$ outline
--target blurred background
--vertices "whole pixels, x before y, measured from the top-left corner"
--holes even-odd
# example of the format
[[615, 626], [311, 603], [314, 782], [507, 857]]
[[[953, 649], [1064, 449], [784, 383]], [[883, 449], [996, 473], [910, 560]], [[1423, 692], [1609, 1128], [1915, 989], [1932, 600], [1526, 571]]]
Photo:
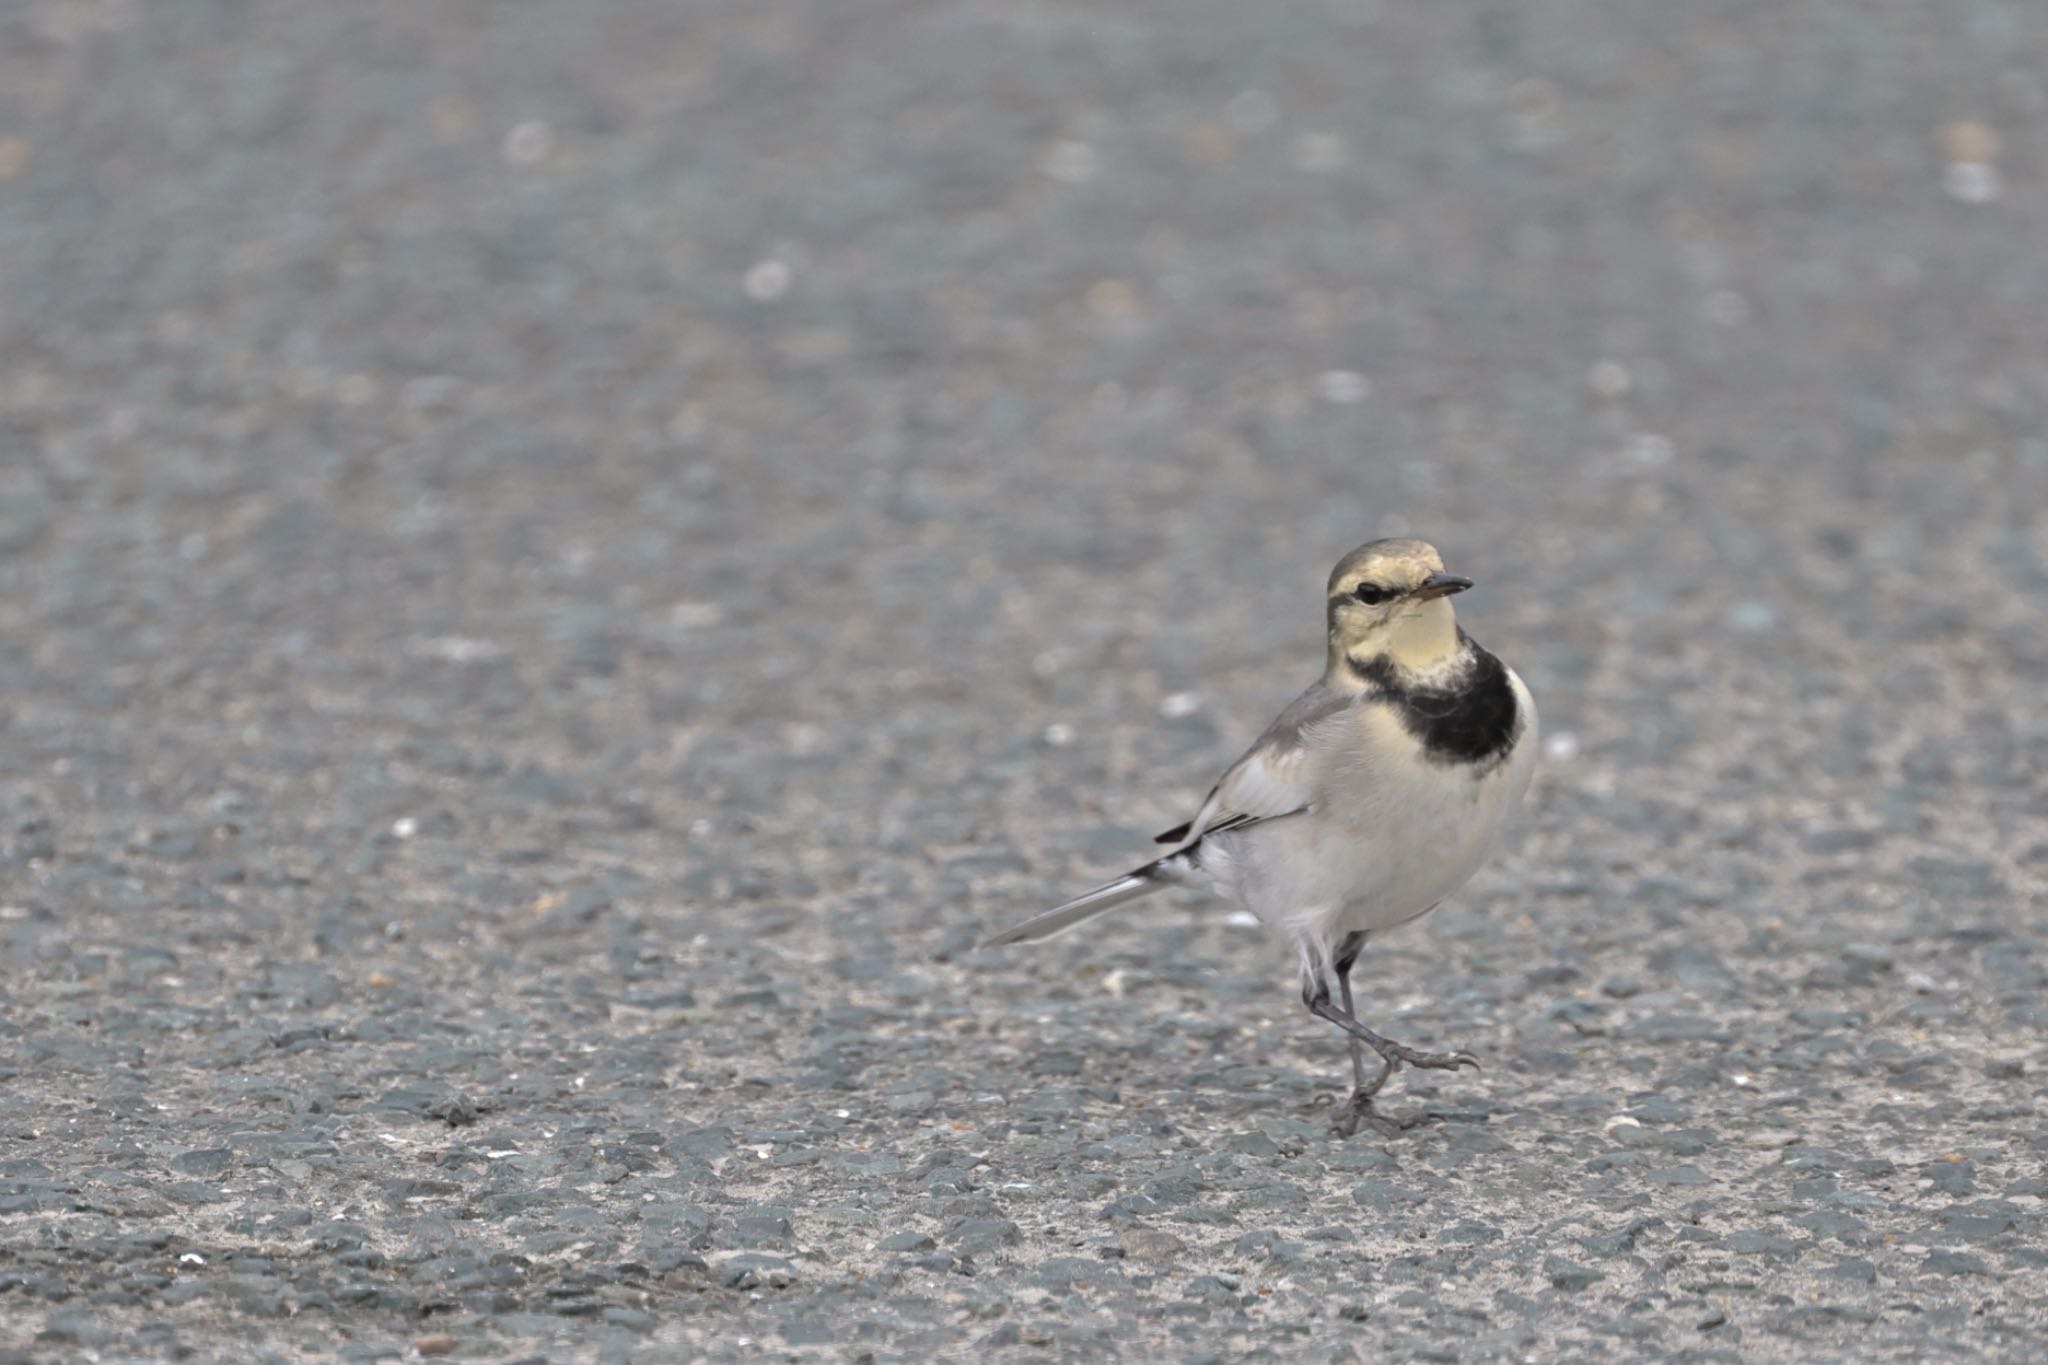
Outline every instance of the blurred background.
[[[76, 707], [121, 724], [122, 759], [192, 783], [230, 756], [282, 746], [360, 764], [379, 746], [479, 740], [500, 760], [604, 787], [668, 827], [776, 825], [759, 850], [703, 840], [707, 861], [794, 861], [838, 841], [1015, 842], [994, 820], [1013, 804], [1065, 826], [1077, 786], [1114, 800], [1136, 828], [1173, 812], [1315, 665], [1320, 577], [1339, 552], [1379, 533], [1424, 534], [1485, 585], [1466, 614], [1530, 675], [1552, 724], [1640, 802], [1743, 774], [1787, 798], [1825, 799], [1827, 772], [1874, 800], [1906, 754], [1941, 770], [2019, 757], [1981, 713], [2041, 651], [2043, 206], [2030, 158], [2048, 101], [2025, 5], [1977, 3], [1937, 24], [1919, 6], [1708, 6], [1682, 19], [1596, 4], [1316, 5], [1289, 15], [1028, 5], [146, 6], [109, 2], [10, 6], [0, 148], [9, 658], [19, 748], [71, 750]], [[1977, 830], [2000, 829], [1991, 791], [1965, 786]]]
[[[247, 1098], [219, 1073], [234, 1062], [285, 1112], [401, 1091], [397, 1110], [487, 1096], [505, 1125], [549, 1114], [665, 1133], [720, 1113], [781, 1133], [868, 1122], [878, 1151], [915, 1148], [920, 1123], [978, 1124], [970, 1093], [1032, 1089], [1039, 1054], [1138, 1096], [1179, 1085], [1185, 1047], [1244, 1068], [1205, 1101], [1237, 1115], [1336, 1084], [1342, 1050], [1292, 1017], [1285, 969], [1217, 912], [1154, 908], [1035, 956], [965, 957], [980, 933], [1131, 863], [1320, 665], [1322, 575], [1359, 540], [1415, 533], [1479, 583], [1460, 619], [1526, 676], [1544, 711], [1549, 759], [1513, 847], [1431, 926], [1389, 949], [1376, 1019], [1489, 1053], [1481, 1108], [1535, 1116], [1593, 1062], [1719, 1105], [1728, 1066], [1789, 1077], [1777, 1105], [1841, 1140], [1964, 1100], [1986, 1073], [1915, 1063], [1951, 1050], [2041, 1055], [2048, 577], [2047, 31], [2033, 3], [1301, 3], [478, 3], [12, 0], [0, 12], [0, 930], [26, 1085], [1, 1103], [38, 1131], [105, 1131], [65, 1077], [169, 1107], [157, 1125], [224, 1123]], [[1635, 1054], [1590, 1019], [1715, 1019]], [[357, 1033], [285, 1059], [267, 1046], [306, 1021]], [[853, 1083], [902, 1104], [834, 1119]], [[2022, 1140], [1994, 1113], [1986, 1149]]]

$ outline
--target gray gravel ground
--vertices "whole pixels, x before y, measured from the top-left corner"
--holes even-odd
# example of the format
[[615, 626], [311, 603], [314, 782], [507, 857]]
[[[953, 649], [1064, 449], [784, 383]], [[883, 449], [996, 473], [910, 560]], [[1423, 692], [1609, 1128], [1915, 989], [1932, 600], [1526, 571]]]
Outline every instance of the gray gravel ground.
[[[1057, 1360], [2039, 1360], [2045, 1305], [2048, 672], [2048, 34], [2035, 0], [1405, 3], [493, 3], [12, 0], [0, 18], [0, 1338], [4, 1359]], [[1401, 1141], [1326, 1136], [1344, 1049], [1298, 1010], [1286, 960], [1209, 904], [1156, 904], [1037, 952], [970, 952], [980, 933], [1127, 866], [1317, 666], [1322, 572], [1356, 540], [1409, 528], [1480, 580], [1464, 619], [1529, 678], [1553, 749], [1513, 843], [1458, 900], [1363, 964], [1369, 1018], [1415, 1044], [1475, 1048], [1484, 1072], [1403, 1079], [1448, 1119]]]

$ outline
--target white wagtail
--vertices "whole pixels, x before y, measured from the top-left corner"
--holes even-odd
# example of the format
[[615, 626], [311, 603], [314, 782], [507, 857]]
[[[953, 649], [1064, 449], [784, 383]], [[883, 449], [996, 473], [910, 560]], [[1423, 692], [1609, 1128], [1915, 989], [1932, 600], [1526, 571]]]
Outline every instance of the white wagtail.
[[[1348, 1033], [1356, 1088], [1336, 1127], [1346, 1137], [1363, 1125], [1394, 1133], [1427, 1115], [1397, 1121], [1374, 1110], [1374, 1098], [1398, 1063], [1441, 1070], [1479, 1064], [1469, 1053], [1425, 1053], [1380, 1036], [1355, 1018], [1349, 972], [1369, 937], [1421, 917], [1466, 882], [1487, 855], [1530, 782], [1538, 747], [1536, 707], [1518, 675], [1459, 629], [1449, 598], [1473, 583], [1446, 571], [1437, 549], [1418, 539], [1382, 539], [1359, 547], [1337, 563], [1327, 583], [1328, 656], [1323, 676], [1294, 701], [1216, 784], [1191, 820], [1157, 837], [1176, 851], [990, 938], [984, 946], [1045, 939], [1166, 886], [1195, 886], [1218, 892], [1285, 937], [1297, 950], [1306, 1008]], [[1367, 1074], [1366, 1048], [1380, 1058], [1376, 1074]], [[1333, 972], [1342, 997], [1341, 1009], [1330, 997]]]

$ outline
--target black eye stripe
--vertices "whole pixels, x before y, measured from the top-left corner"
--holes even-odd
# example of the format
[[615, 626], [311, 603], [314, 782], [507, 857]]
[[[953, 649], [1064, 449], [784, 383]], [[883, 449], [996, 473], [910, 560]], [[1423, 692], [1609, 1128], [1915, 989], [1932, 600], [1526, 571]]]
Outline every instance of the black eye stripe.
[[1354, 590], [1353, 595], [1360, 601], [1368, 605], [1379, 605], [1396, 595], [1393, 591], [1376, 584], [1367, 582], [1359, 584]]

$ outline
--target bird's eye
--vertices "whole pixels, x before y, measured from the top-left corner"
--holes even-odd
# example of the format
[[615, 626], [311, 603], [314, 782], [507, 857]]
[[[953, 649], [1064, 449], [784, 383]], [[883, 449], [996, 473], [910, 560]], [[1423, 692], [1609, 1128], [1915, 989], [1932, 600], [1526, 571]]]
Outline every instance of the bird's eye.
[[1367, 582], [1358, 585], [1354, 591], [1355, 598], [1368, 605], [1379, 605], [1395, 595], [1392, 591], [1375, 584]]

